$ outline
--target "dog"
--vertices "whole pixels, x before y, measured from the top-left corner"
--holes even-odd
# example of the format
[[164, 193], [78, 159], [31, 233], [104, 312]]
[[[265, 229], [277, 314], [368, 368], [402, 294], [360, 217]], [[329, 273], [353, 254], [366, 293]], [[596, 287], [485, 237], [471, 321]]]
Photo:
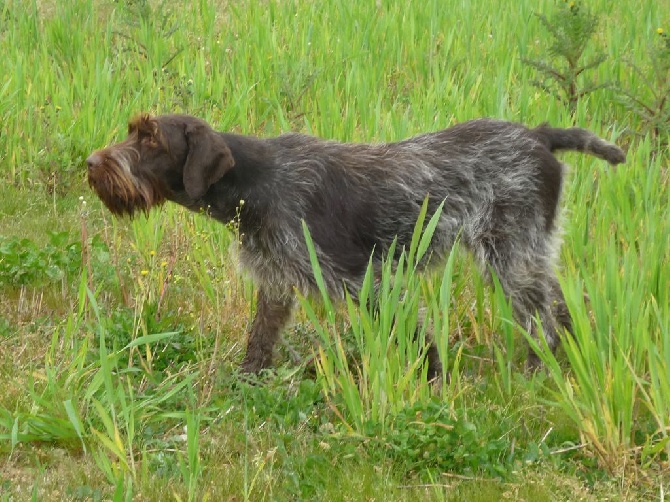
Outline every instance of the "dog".
[[[346, 291], [356, 296], [371, 258], [376, 271], [395, 238], [398, 252], [409, 245], [423, 203], [427, 198], [429, 216], [444, 203], [430, 246], [430, 264], [437, 264], [447, 255], [458, 238], [473, 255], [484, 275], [494, 272], [512, 304], [516, 320], [537, 338], [536, 315], [541, 320], [545, 341], [555, 351], [561, 328], [571, 332], [571, 319], [554, 269], [561, 236], [559, 206], [565, 167], [553, 154], [561, 149], [588, 153], [615, 165], [625, 162], [624, 151], [582, 128], [559, 129], [544, 125], [531, 129], [519, 124], [493, 119], [477, 119], [394, 143], [366, 144], [342, 143], [294, 133], [266, 139], [214, 131], [205, 121], [188, 115], [141, 115], [130, 121], [126, 140], [95, 152], [87, 158], [89, 184], [114, 216], [135, 216], [169, 200], [197, 212], [203, 212], [225, 224], [238, 218], [241, 235], [240, 261], [257, 285], [257, 310], [250, 329], [242, 371], [256, 373], [271, 365], [274, 345], [293, 308], [295, 288], [306, 295], [317, 290], [302, 227], [304, 220], [311, 234], [327, 289], [332, 298], [343, 298]], [[539, 356], [529, 348], [527, 367], [540, 367]], [[434, 346], [428, 365], [436, 365]]]

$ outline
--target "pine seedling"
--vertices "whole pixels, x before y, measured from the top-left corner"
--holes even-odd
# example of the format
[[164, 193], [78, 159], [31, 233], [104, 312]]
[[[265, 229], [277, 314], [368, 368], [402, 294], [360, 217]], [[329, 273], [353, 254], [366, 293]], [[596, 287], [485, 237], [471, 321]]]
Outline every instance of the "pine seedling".
[[547, 93], [556, 97], [568, 107], [573, 114], [579, 99], [594, 91], [607, 86], [607, 84], [598, 84], [586, 77], [586, 71], [595, 69], [607, 59], [603, 53], [597, 53], [590, 61], [584, 61], [584, 55], [596, 32], [599, 18], [585, 6], [573, 1], [560, 3], [557, 11], [550, 19], [543, 14], [535, 13], [552, 40], [545, 60], [538, 60], [522, 58], [523, 62], [536, 70], [539, 77], [532, 83]]
[[632, 112], [642, 120], [645, 132], [651, 132], [653, 138], [661, 145], [667, 145], [670, 137], [670, 37], [663, 28], [657, 28], [657, 39], [650, 45], [648, 51], [648, 62], [644, 67], [630, 60], [625, 61], [627, 65], [638, 75], [640, 84], [636, 90], [617, 87], [622, 103]]

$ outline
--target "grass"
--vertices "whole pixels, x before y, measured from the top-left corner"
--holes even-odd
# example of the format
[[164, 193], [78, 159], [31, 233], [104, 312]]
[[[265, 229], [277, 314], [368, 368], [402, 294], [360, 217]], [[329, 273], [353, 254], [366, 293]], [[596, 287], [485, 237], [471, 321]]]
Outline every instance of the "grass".
[[[670, 485], [670, 287], [669, 156], [663, 140], [608, 87], [578, 100], [572, 112], [555, 96], [539, 92], [523, 59], [541, 59], [550, 38], [533, 12], [551, 16], [557, 3], [520, 1], [512, 5], [453, 2], [234, 2], [207, 0], [187, 2], [78, 0], [70, 2], [0, 0], [0, 121], [0, 377], [0, 500], [409, 500], [663, 499]], [[294, 130], [346, 141], [391, 141], [485, 115], [535, 124], [581, 125], [628, 148], [627, 163], [614, 170], [595, 158], [569, 153], [562, 157], [572, 168], [565, 189], [566, 224], [561, 277], [576, 328], [556, 357], [543, 352], [546, 371], [529, 379], [523, 373], [525, 334], [510, 322], [509, 306], [498, 290], [488, 291], [467, 258], [455, 252], [447, 267], [430, 277], [414, 275], [412, 249], [401, 272], [389, 270], [378, 317], [354, 302], [329, 308], [317, 299], [305, 299], [276, 356], [277, 368], [253, 386], [236, 375], [253, 306], [253, 285], [238, 273], [233, 255], [236, 231], [170, 205], [132, 222], [113, 220], [85, 184], [83, 161], [90, 151], [124, 136], [127, 119], [139, 111], [192, 113], [221, 129], [264, 136]], [[659, 27], [670, 29], [664, 2], [594, 1], [588, 5], [599, 20], [594, 45], [608, 57], [592, 77], [625, 89], [648, 89], [642, 72], [630, 72], [630, 59], [641, 69]], [[417, 324], [417, 304], [424, 303], [450, 378], [429, 386], [421, 369], [419, 348], [401, 335]], [[316, 367], [298, 363], [316, 356]]]

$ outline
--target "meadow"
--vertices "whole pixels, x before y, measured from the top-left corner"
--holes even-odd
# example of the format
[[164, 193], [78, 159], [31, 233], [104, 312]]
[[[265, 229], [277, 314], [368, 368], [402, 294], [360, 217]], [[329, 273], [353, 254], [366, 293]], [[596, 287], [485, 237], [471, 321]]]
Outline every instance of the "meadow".
[[[512, 3], [448, 0], [351, 2], [311, 1], [0, 0], [0, 441], [0, 501], [29, 500], [664, 500], [670, 485], [670, 107], [670, 2], [588, 1], [597, 24], [582, 55], [565, 67], [546, 19], [588, 7], [580, 2], [518, 0]], [[565, 232], [560, 276], [575, 328], [555, 356], [538, 346], [546, 369], [532, 376], [523, 372], [528, 337], [512, 320], [508, 303], [497, 287], [489, 288], [458, 249], [435, 275], [418, 275], [414, 268], [431, 234], [418, 235], [399, 272], [388, 266], [377, 315], [350, 301], [338, 307], [325, 298], [304, 298], [275, 356], [275, 369], [252, 381], [238, 375], [255, 288], [237, 268], [233, 252], [238, 237], [234, 221], [226, 227], [170, 204], [133, 220], [113, 218], [87, 186], [84, 160], [92, 150], [124, 138], [128, 119], [142, 112], [183, 112], [203, 117], [219, 130], [262, 136], [298, 131], [343, 141], [389, 142], [485, 115], [525, 123], [585, 127], [627, 149], [627, 162], [615, 169], [586, 154], [560, 154], [571, 169], [564, 188]], [[420, 368], [421, 347], [411, 341], [419, 305], [426, 305], [445, 366], [442, 381], [429, 384]]]

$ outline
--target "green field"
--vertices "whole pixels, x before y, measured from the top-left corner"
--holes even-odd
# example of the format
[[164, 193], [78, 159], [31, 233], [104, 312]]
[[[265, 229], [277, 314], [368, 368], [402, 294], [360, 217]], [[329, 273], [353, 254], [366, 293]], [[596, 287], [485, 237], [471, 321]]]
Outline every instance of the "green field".
[[[577, 74], [572, 102], [555, 89], [535, 85], [542, 73], [527, 60], [542, 61], [566, 75], [561, 59], [552, 52], [552, 35], [539, 16], [570, 15], [586, 5], [560, 1], [472, 2], [452, 0], [302, 1], [0, 0], [0, 500], [662, 500], [670, 488], [670, 157], [670, 1], [594, 0], [587, 4], [599, 23], [579, 63], [607, 58]], [[413, 276], [412, 267], [390, 284], [407, 286], [403, 295], [390, 292], [380, 314], [396, 313], [396, 324], [370, 318], [353, 303], [331, 311], [318, 298], [303, 300], [275, 356], [275, 370], [250, 383], [238, 375], [255, 288], [238, 270], [233, 253], [236, 231], [170, 204], [131, 221], [113, 219], [87, 185], [85, 159], [91, 151], [124, 138], [128, 119], [141, 112], [197, 114], [219, 130], [262, 136], [298, 131], [343, 141], [393, 141], [486, 115], [524, 123], [585, 127], [627, 149], [627, 162], [615, 169], [593, 157], [573, 153], [560, 156], [571, 168], [564, 190], [565, 230], [560, 276], [576, 329], [554, 356], [543, 351], [544, 372], [524, 375], [525, 335], [512, 321], [503, 295], [485, 286], [467, 257], [458, 254], [433, 276]], [[417, 348], [401, 336], [401, 327], [416, 321], [416, 310], [407, 297], [428, 304], [447, 367], [443, 381], [430, 385], [416, 368]]]

